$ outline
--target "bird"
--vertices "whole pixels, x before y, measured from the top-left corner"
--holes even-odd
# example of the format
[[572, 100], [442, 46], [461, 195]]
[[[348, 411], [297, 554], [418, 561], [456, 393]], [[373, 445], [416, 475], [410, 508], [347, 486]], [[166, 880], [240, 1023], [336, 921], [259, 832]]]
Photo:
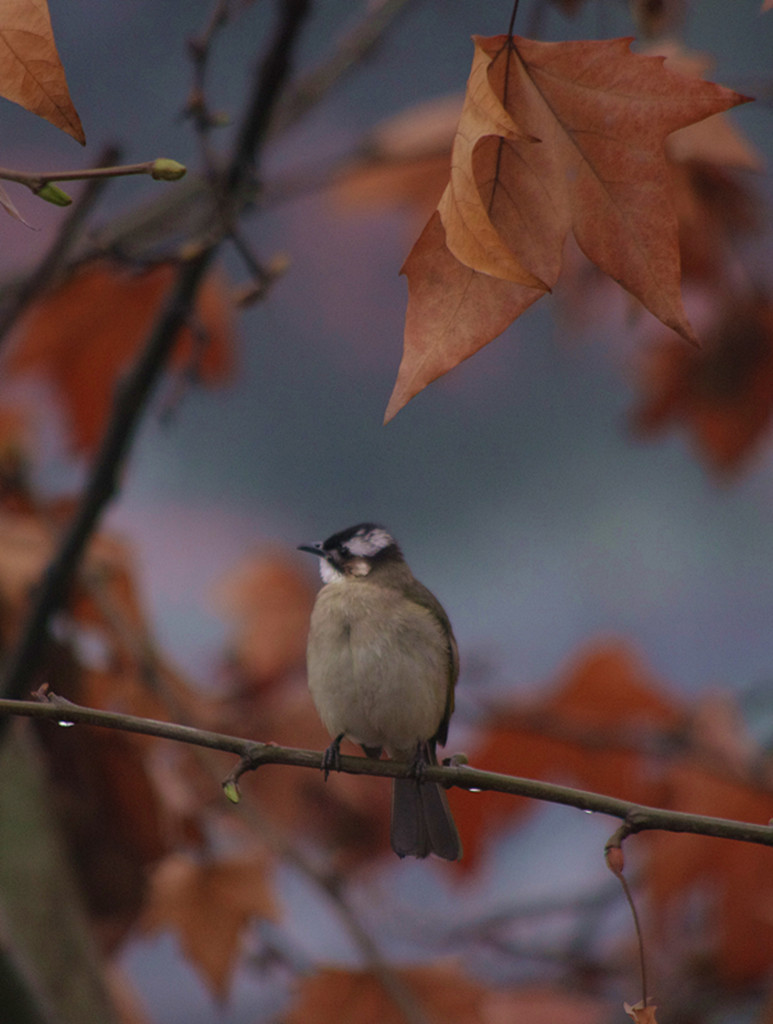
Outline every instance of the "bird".
[[421, 780], [424, 767], [437, 764], [436, 746], [446, 744], [459, 668], [458, 648], [448, 616], [435, 595], [414, 577], [395, 539], [383, 526], [365, 521], [330, 536], [326, 541], [298, 546], [300, 550], [319, 556], [322, 582], [311, 616], [307, 648], [308, 685], [317, 710], [332, 739], [322, 761], [326, 774], [340, 765], [340, 743], [345, 736], [359, 744], [368, 757], [379, 758], [384, 751], [393, 759], [412, 763], [413, 777], [392, 780], [391, 848], [401, 857], [426, 858], [430, 853], [451, 862], [462, 857], [461, 843], [443, 786]]

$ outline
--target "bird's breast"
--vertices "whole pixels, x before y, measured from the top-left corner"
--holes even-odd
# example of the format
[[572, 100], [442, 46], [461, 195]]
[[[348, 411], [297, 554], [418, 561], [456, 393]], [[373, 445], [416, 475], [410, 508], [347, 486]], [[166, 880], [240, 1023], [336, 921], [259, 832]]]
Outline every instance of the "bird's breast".
[[325, 586], [318, 596], [312, 616], [308, 647], [309, 688], [321, 717], [333, 737], [343, 732], [359, 743], [411, 755], [419, 741], [433, 737], [443, 717], [450, 680], [448, 639], [442, 626], [430, 610], [407, 599], [398, 591], [373, 585], [363, 580], [347, 580]]

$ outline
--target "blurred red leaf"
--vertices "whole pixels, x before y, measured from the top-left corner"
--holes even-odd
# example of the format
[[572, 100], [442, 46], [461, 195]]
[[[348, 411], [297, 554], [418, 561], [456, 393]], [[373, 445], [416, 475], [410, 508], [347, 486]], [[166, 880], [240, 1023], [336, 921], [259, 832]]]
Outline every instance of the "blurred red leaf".
[[[603, 1004], [585, 995], [537, 988], [509, 989], [493, 989], [465, 976], [456, 964], [442, 964], [396, 970], [395, 974], [417, 1003], [427, 1024], [505, 1024], [517, 1020], [527, 1021], [531, 1024], [597, 1024], [604, 1011]], [[285, 1016], [287, 1024], [352, 1024], [356, 1022], [378, 1022], [382, 1024], [405, 1024], [406, 1013], [387, 992], [382, 983], [372, 972], [327, 968], [311, 976], [301, 984], [295, 1002]]]
[[250, 857], [237, 860], [201, 861], [182, 854], [172, 854], [155, 869], [142, 924], [149, 933], [166, 928], [175, 932], [183, 952], [199, 970], [216, 996], [224, 999], [239, 960], [239, 951], [246, 927], [255, 919], [275, 920], [277, 912], [267, 861], [256, 853]]
[[690, 433], [700, 454], [713, 469], [722, 472], [737, 471], [751, 455], [769, 428], [773, 414], [773, 305], [766, 296], [756, 295], [731, 298], [718, 322], [706, 335], [702, 350], [688, 350], [666, 338], [650, 346], [642, 359], [639, 380], [641, 400], [633, 415], [633, 428], [644, 437], [674, 425], [684, 426]]
[[[636, 746], [656, 729], [669, 730], [680, 726], [684, 713], [678, 701], [667, 694], [663, 686], [625, 646], [619, 645], [593, 648], [575, 658], [551, 693], [537, 701], [510, 709], [499, 707], [479, 749], [474, 750], [470, 759], [476, 768], [532, 778], [570, 782], [586, 788], [642, 803], [658, 803], [664, 797], [663, 778]], [[498, 828], [536, 806], [532, 800], [493, 793], [458, 794], [452, 789], [449, 794], [466, 853], [460, 868], [467, 871], [476, 865], [487, 838]]]
[[[22, 322], [6, 371], [14, 374], [35, 373], [51, 384], [67, 413], [73, 449], [89, 454], [100, 440], [113, 401], [116, 382], [147, 337], [175, 278], [175, 266], [164, 263], [138, 273], [104, 260], [83, 266], [53, 291], [39, 299]], [[208, 275], [201, 288], [195, 310], [197, 322], [181, 331], [174, 353], [173, 366], [194, 368], [201, 380], [212, 383], [223, 379], [231, 368], [233, 328], [231, 306], [223, 280], [217, 273]]]
[[[699, 949], [723, 984], [734, 986], [752, 983], [769, 976], [773, 960], [773, 851], [768, 847], [683, 834], [656, 833], [649, 838], [647, 877], [661, 942], [674, 928], [674, 913], [691, 906], [693, 916], [701, 905], [705, 918]], [[763, 787], [717, 776], [691, 758], [673, 765], [668, 776], [669, 788], [667, 806], [694, 813], [767, 825], [773, 816], [773, 793]]]
[[263, 553], [245, 561], [219, 582], [215, 592], [216, 606], [234, 625], [230, 646], [253, 686], [262, 686], [278, 680], [289, 671], [304, 665], [308, 624], [315, 593], [308, 576], [281, 554]]

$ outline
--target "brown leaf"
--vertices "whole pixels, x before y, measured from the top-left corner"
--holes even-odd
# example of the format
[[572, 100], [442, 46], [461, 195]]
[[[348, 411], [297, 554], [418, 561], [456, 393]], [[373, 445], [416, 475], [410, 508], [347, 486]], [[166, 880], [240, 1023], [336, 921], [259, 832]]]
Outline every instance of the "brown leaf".
[[728, 268], [736, 258], [733, 242], [758, 230], [761, 222], [762, 203], [744, 180], [730, 169], [707, 162], [690, 160], [671, 164], [672, 196], [679, 223], [680, 253], [683, 280], [699, 281], [714, 292], [727, 281]]
[[769, 427], [773, 413], [773, 306], [768, 298], [758, 295], [732, 298], [714, 329], [705, 336], [704, 347], [698, 351], [688, 350], [667, 339], [649, 348], [642, 362], [640, 381], [642, 399], [633, 417], [634, 429], [646, 437], [676, 423], [686, 426], [700, 453], [712, 468], [721, 472], [737, 471], [751, 455]]
[[[53, 291], [41, 298], [22, 321], [7, 369], [11, 374], [36, 373], [52, 384], [70, 419], [73, 447], [79, 452], [92, 453], [100, 439], [112, 405], [117, 379], [144, 342], [174, 280], [175, 266], [164, 263], [136, 274], [106, 260], [84, 266]], [[199, 323], [181, 330], [173, 358], [174, 366], [194, 368], [201, 379], [211, 382], [221, 380], [230, 370], [233, 329], [231, 307], [222, 278], [217, 274], [210, 274], [201, 288], [194, 313]]]
[[370, 159], [353, 165], [337, 180], [332, 189], [332, 196], [345, 210], [364, 211], [396, 208], [406, 208], [415, 212], [422, 224], [435, 208], [447, 182], [450, 153], [450, 141], [447, 151], [438, 154], [413, 157], [402, 160]]
[[[550, 43], [500, 36], [475, 39], [476, 50], [467, 99], [454, 146], [451, 180], [438, 207], [446, 234], [444, 245], [431, 221], [405, 265], [412, 293], [406, 327], [405, 358], [386, 418], [448, 367], [455, 365], [500, 333], [511, 319], [520, 314], [541, 293], [497, 294], [493, 301], [497, 308], [476, 333], [472, 327], [482, 304], [481, 290], [470, 276], [446, 301], [450, 280], [459, 277], [448, 257], [472, 271], [512, 282], [524, 282], [523, 269], [548, 288], [558, 280], [565, 240], [570, 229], [587, 257], [641, 301], [656, 316], [690, 341], [695, 338], [683, 310], [680, 291], [678, 226], [669, 198], [669, 177], [663, 143], [670, 132], [746, 100], [730, 90], [667, 70], [661, 58], [631, 55], [628, 39]], [[447, 327], [423, 341], [415, 326], [431, 324], [451, 306], [452, 315], [470, 328], [462, 339]]]
[[69, 94], [64, 71], [56, 48], [48, 9], [47, 0], [5, 0], [0, 7], [0, 95], [44, 118], [85, 145], [85, 137], [82, 126]]
[[[508, 91], [493, 89], [488, 77], [493, 58], [477, 37], [476, 45], [463, 108], [453, 147], [450, 181], [437, 207], [446, 233], [446, 244], [453, 255], [464, 265], [479, 272], [533, 288], [545, 290], [550, 288], [520, 261], [499, 233], [499, 224], [495, 225], [491, 205], [495, 195], [488, 194], [488, 183], [492, 182], [496, 194], [505, 142], [513, 144], [524, 143], [526, 149], [542, 140], [516, 124], [505, 107]], [[485, 150], [485, 160], [480, 155]]]
[[444, 230], [439, 213], [435, 212], [411, 251], [402, 270], [408, 279], [409, 299], [406, 319], [403, 355], [395, 385], [383, 419], [388, 423], [407, 402], [432, 381], [452, 369], [499, 335], [510, 323], [543, 294], [542, 289], [532, 288], [477, 272], [459, 262], [446, 247]]
[[217, 996], [224, 999], [237, 964], [240, 946], [247, 925], [254, 919], [276, 920], [277, 910], [266, 861], [257, 854], [247, 859], [207, 862], [196, 860], [184, 854], [172, 854], [159, 865], [152, 878], [150, 895], [143, 917], [143, 926], [149, 932], [168, 928], [176, 933], [183, 952], [197, 968]]

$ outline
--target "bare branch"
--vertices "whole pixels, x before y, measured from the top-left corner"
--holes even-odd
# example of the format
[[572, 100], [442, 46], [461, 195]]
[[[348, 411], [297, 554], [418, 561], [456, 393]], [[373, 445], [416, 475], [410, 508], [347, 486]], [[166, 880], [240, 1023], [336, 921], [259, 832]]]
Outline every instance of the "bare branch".
[[139, 175], [148, 175], [157, 180], [176, 180], [184, 176], [186, 170], [184, 166], [176, 161], [165, 158], [158, 158], [153, 160], [127, 165], [111, 165], [62, 171], [42, 172], [32, 172], [20, 171], [7, 168], [0, 168], [0, 179], [12, 181], [24, 185], [35, 193], [39, 193], [47, 183], [62, 181], [75, 181]]

